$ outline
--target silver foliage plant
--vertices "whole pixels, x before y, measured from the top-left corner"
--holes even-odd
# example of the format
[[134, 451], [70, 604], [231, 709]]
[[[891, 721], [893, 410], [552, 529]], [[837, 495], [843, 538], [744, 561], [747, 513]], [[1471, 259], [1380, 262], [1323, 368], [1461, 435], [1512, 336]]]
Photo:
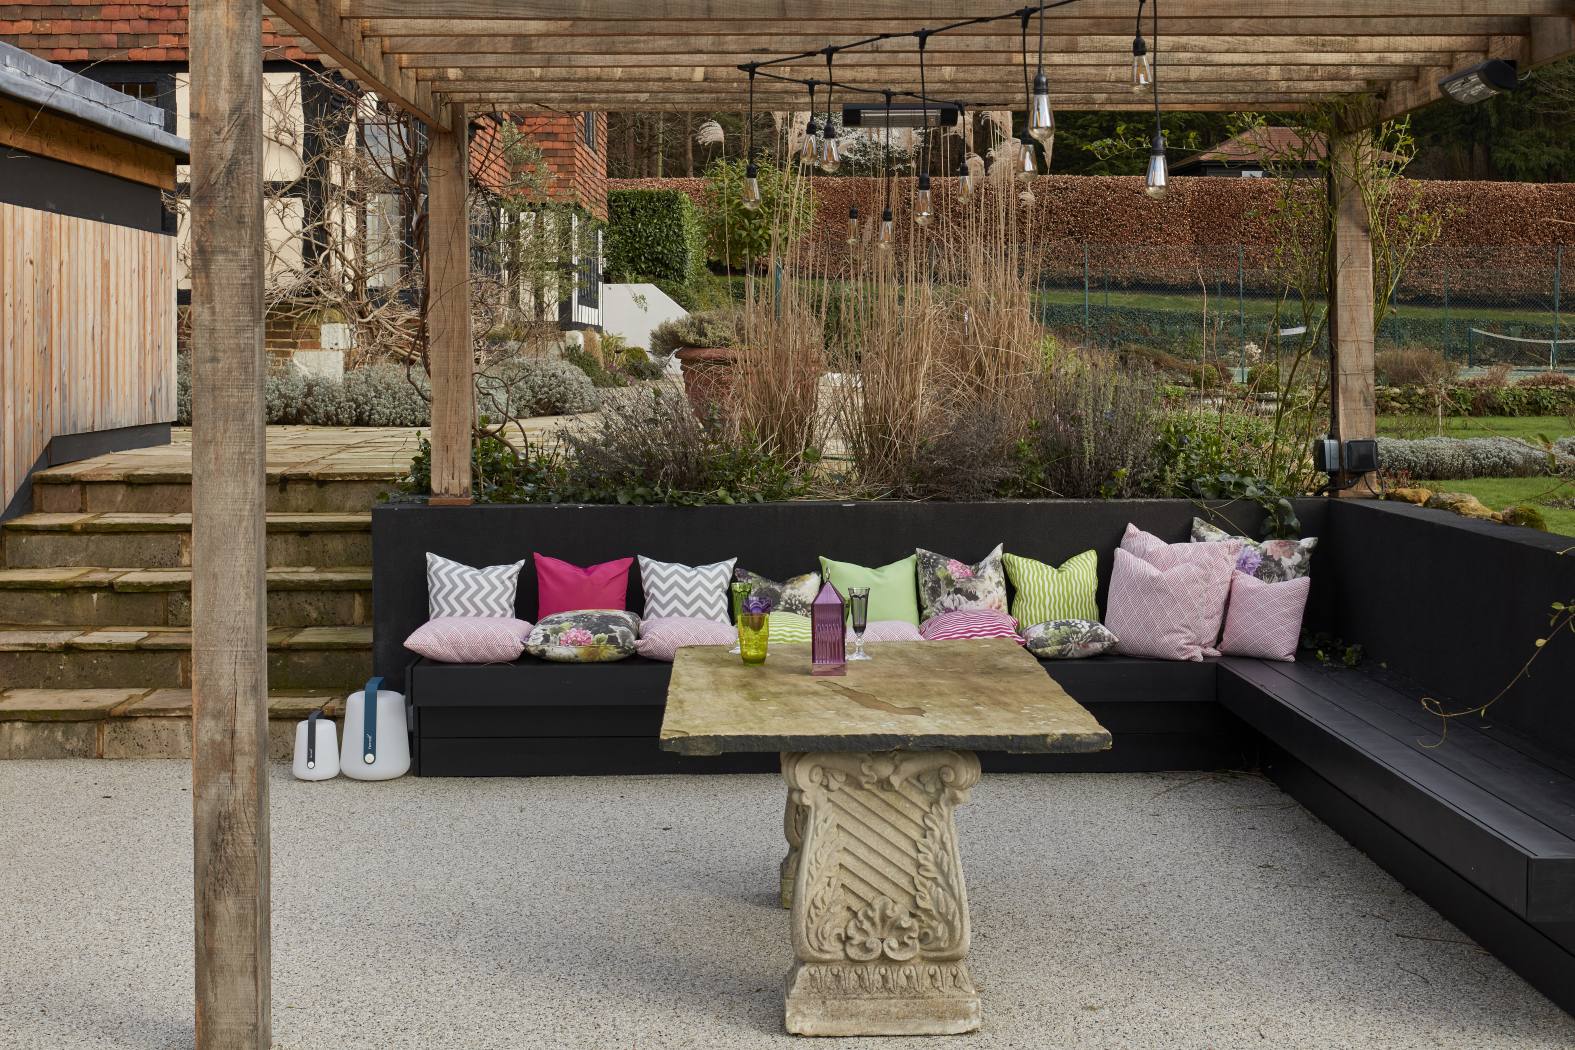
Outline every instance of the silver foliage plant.
[[1418, 439], [1378, 438], [1379, 462], [1385, 471], [1402, 472], [1417, 480], [1457, 480], [1484, 477], [1533, 477], [1575, 472], [1575, 438], [1562, 438], [1549, 449], [1509, 437], [1450, 438], [1446, 436]]

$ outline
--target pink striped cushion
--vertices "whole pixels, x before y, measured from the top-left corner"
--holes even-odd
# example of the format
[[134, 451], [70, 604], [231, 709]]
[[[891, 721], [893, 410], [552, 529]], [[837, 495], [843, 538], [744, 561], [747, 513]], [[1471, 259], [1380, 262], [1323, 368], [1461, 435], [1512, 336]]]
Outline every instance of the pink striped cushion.
[[[918, 641], [923, 639], [919, 629], [907, 621], [893, 620], [895, 621], [872, 621], [867, 624], [864, 640], [866, 643], [896, 641]], [[847, 633], [847, 641], [850, 646], [854, 637], [851, 628]]]
[[671, 662], [679, 648], [687, 646], [720, 645], [731, 645], [737, 641], [736, 628], [731, 624], [703, 618], [685, 617], [661, 617], [642, 620], [635, 652], [649, 659]]
[[488, 663], [513, 661], [520, 656], [532, 628], [530, 623], [513, 618], [497, 617], [442, 617], [428, 621], [409, 636], [404, 643], [406, 648], [435, 661], [449, 663]]
[[1222, 544], [1199, 544], [1198, 547], [1219, 547], [1226, 558], [1180, 564], [1164, 571], [1122, 548], [1116, 551], [1104, 624], [1120, 640], [1112, 650], [1123, 655], [1194, 661], [1217, 654], [1213, 647], [1218, 635], [1235, 556]]
[[991, 638], [1011, 638], [1023, 644], [1024, 639], [1017, 633], [1017, 621], [1008, 614], [992, 610], [959, 610], [939, 614], [925, 621], [919, 628], [920, 635], [927, 640], [945, 640]]
[[[1232, 537], [1218, 542], [1218, 546], [1224, 550], [1208, 550], [1209, 545], [1186, 542], [1170, 544], [1129, 523], [1120, 546], [1125, 550], [1163, 571], [1185, 564], [1200, 564], [1211, 567], [1222, 561], [1228, 561], [1233, 568], [1244, 541], [1238, 537]], [[1227, 550], [1229, 555], [1228, 560], [1223, 556]], [[1222, 591], [1221, 600], [1223, 607], [1224, 595]]]
[[1309, 577], [1274, 583], [1265, 582], [1243, 572], [1235, 572], [1232, 578], [1223, 636], [1219, 648], [1224, 654], [1292, 662], [1299, 642], [1301, 624], [1311, 582]]

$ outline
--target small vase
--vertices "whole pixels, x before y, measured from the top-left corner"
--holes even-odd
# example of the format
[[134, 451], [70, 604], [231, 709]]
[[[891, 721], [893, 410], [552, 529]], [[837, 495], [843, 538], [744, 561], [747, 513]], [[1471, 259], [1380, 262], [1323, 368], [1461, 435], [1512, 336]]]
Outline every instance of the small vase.
[[739, 616], [737, 624], [741, 657], [744, 664], [761, 664], [765, 662], [767, 654], [769, 623], [767, 614], [752, 614], [744, 613]]

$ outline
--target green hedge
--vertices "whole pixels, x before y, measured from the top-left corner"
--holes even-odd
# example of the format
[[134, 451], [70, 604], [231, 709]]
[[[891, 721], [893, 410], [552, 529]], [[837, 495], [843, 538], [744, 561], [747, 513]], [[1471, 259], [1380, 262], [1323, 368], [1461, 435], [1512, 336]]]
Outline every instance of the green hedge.
[[687, 308], [691, 304], [684, 301], [690, 284], [706, 273], [704, 231], [697, 211], [689, 196], [677, 190], [615, 190], [608, 193], [608, 224], [607, 267], [613, 282], [653, 282]]
[[1441, 404], [1433, 391], [1412, 387], [1380, 387], [1377, 391], [1377, 407], [1380, 414], [1403, 415], [1431, 415], [1442, 409], [1443, 415], [1469, 417], [1492, 416], [1552, 416], [1575, 412], [1575, 386], [1523, 383], [1501, 386], [1475, 385], [1467, 381], [1444, 388]]

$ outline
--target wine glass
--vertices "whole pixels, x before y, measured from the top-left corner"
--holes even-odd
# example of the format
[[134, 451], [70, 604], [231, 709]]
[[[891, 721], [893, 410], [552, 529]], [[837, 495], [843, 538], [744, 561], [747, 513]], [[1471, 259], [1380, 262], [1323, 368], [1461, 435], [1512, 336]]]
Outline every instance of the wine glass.
[[[743, 611], [743, 602], [751, 593], [752, 585], [746, 581], [735, 580], [730, 583], [729, 589], [731, 604], [731, 611], [735, 625], [738, 623]], [[737, 655], [741, 653], [741, 646], [736, 640], [728, 654]]]
[[868, 604], [870, 591], [869, 587], [853, 587], [848, 589], [848, 596], [851, 624], [855, 639], [854, 652], [846, 658], [851, 661], [862, 661], [872, 659], [864, 650], [864, 642], [863, 638], [867, 625]]

